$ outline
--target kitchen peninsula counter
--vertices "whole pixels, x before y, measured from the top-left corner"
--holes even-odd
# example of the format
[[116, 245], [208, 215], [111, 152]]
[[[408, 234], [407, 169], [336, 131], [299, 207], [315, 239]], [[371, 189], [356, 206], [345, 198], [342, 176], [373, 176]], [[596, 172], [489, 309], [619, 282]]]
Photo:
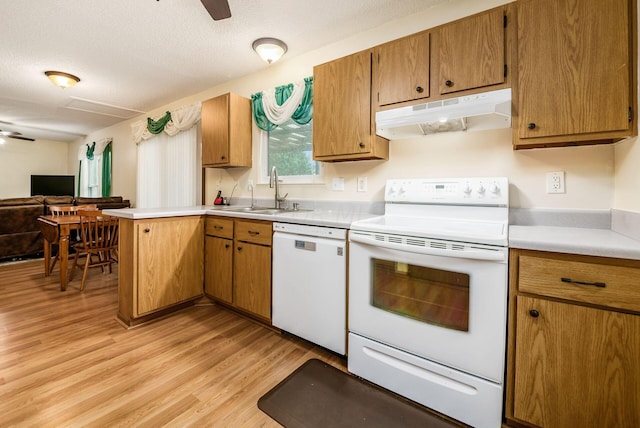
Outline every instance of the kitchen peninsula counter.
[[255, 212], [241, 212], [228, 210], [234, 207], [201, 206], [170, 208], [131, 208], [112, 210], [102, 210], [106, 214], [132, 220], [151, 219], [192, 216], [207, 215], [241, 218], [310, 225], [343, 228], [349, 228], [352, 222], [366, 218], [380, 215], [369, 212], [365, 207], [348, 204], [343, 208], [332, 206], [325, 208], [321, 207], [311, 210], [290, 211], [274, 214]]

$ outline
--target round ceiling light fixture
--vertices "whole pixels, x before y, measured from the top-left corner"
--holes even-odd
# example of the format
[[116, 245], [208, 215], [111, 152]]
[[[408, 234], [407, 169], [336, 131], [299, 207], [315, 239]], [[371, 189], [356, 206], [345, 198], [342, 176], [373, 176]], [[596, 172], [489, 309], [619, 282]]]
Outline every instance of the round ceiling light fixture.
[[50, 80], [53, 84], [61, 88], [65, 89], [73, 86], [80, 81], [80, 78], [74, 75], [68, 73], [57, 71], [45, 71], [44, 73]]
[[255, 52], [265, 61], [270, 64], [277, 61], [279, 59], [287, 52], [287, 45], [282, 41], [278, 39], [274, 38], [261, 38], [254, 41], [252, 45]]

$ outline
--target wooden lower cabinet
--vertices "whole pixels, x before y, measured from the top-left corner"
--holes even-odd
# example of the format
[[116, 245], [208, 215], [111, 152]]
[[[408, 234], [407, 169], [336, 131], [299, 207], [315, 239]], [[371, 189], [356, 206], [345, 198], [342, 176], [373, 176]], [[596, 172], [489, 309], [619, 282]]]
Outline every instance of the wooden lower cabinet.
[[[539, 427], [640, 427], [640, 300], [628, 301], [629, 310], [619, 310], [614, 290], [636, 292], [640, 275], [640, 262], [598, 257], [581, 256], [511, 249], [511, 291], [506, 415], [507, 421]], [[558, 290], [566, 288], [568, 298], [560, 299]], [[537, 279], [541, 287], [534, 287]]]
[[233, 303], [233, 240], [210, 236], [205, 236], [205, 292], [208, 296], [226, 303]]
[[120, 218], [119, 264], [119, 290], [118, 294], [119, 306], [118, 319], [129, 326], [137, 324], [173, 308], [180, 304], [194, 300], [203, 295], [204, 219], [199, 216], [135, 220]]
[[234, 286], [234, 302], [237, 307], [266, 319], [271, 319], [271, 247], [243, 242], [237, 242], [235, 245], [234, 256], [234, 273], [235, 277]]
[[271, 259], [272, 223], [268, 221], [208, 217], [206, 227], [206, 241], [205, 292], [209, 297], [269, 324], [271, 323]]

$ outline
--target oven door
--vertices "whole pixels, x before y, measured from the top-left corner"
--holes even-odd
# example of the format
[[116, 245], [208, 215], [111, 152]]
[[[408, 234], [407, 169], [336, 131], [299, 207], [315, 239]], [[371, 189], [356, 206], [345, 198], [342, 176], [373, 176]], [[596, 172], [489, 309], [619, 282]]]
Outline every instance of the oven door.
[[506, 334], [507, 280], [508, 249], [504, 247], [469, 245], [468, 251], [452, 249], [449, 241], [431, 241], [429, 246], [406, 250], [404, 245], [391, 242], [370, 243], [363, 235], [359, 236], [350, 232], [349, 291], [349, 331], [428, 360], [501, 384], [503, 380]]

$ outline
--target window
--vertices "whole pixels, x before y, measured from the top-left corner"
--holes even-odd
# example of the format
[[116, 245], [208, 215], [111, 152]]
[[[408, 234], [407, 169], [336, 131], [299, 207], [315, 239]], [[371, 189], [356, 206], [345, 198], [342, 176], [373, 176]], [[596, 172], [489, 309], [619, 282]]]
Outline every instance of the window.
[[300, 125], [290, 119], [271, 131], [261, 131], [261, 182], [268, 182], [271, 169], [275, 164], [277, 168], [279, 177], [284, 184], [322, 183], [322, 164], [312, 159], [312, 121], [304, 125]]

